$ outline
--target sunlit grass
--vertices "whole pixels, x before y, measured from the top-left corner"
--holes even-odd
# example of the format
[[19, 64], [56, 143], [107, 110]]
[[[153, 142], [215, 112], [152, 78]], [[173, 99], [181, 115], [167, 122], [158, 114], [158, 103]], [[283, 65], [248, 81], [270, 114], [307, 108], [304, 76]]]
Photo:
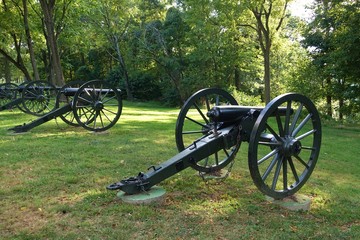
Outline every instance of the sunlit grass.
[[146, 170], [149, 166], [163, 162], [177, 153], [174, 137], [175, 123], [179, 109], [165, 108], [153, 103], [136, 103], [124, 102], [123, 112], [117, 124], [105, 133], [92, 133], [81, 128], [69, 126], [59, 120], [52, 120], [24, 134], [10, 135], [6, 129], [36, 119], [17, 110], [0, 112], [0, 233], [2, 239], [204, 239], [360, 239], [360, 233], [360, 199], [359, 181], [360, 131], [359, 126], [343, 126], [323, 124], [323, 136], [322, 147], [318, 163], [308, 182], [299, 192], [312, 198], [311, 210], [307, 212], [293, 212], [269, 203], [253, 184], [248, 170], [247, 159], [248, 143], [243, 143], [237, 156], [230, 177], [222, 183], [212, 182], [204, 183], [194, 170], [188, 169], [181, 172], [159, 184], [168, 191], [162, 205], [136, 206], [123, 203], [116, 198], [116, 193], [104, 189], [107, 185]]

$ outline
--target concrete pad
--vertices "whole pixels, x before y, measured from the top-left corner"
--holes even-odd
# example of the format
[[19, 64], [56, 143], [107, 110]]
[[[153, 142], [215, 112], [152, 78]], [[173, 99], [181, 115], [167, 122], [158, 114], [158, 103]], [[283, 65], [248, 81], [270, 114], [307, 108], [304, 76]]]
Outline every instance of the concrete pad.
[[306, 211], [310, 210], [311, 200], [308, 196], [303, 195], [299, 194], [295, 194], [293, 195], [280, 200], [277, 200], [268, 196], [266, 196], [266, 200], [272, 203], [287, 209], [294, 211], [300, 211], [298, 210]]
[[132, 204], [153, 204], [151, 203], [161, 204], [163, 197], [166, 192], [163, 188], [156, 186], [151, 187], [148, 191], [130, 195], [131, 194], [127, 194], [124, 192], [120, 191], [117, 193], [117, 197], [124, 202]]
[[200, 175], [205, 181], [212, 180], [221, 180], [227, 177], [228, 171], [224, 170], [225, 169], [221, 169], [215, 172], [207, 173], [200, 173]]
[[23, 132], [16, 132], [9, 130], [10, 131], [6, 134], [10, 136], [23, 135], [31, 133], [29, 131]]

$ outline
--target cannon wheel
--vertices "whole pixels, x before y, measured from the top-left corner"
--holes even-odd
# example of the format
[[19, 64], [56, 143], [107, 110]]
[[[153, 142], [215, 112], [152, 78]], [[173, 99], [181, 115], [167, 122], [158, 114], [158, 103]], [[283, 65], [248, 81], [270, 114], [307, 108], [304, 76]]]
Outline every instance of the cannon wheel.
[[18, 90], [18, 86], [16, 84], [12, 83], [2, 83], [4, 84], [0, 84], [0, 106], [6, 105], [8, 103], [16, 99]]
[[[59, 108], [72, 103], [75, 93], [74, 95], [68, 94], [66, 94], [66, 89], [69, 88], [76, 88], [78, 89], [86, 82], [82, 81], [71, 81], [63, 86], [58, 92], [56, 99], [56, 108]], [[69, 125], [74, 126], [79, 126], [78, 122], [77, 122], [73, 113], [73, 111], [69, 111], [69, 112], [59, 116], [63, 121]]]
[[22, 107], [19, 109], [23, 109], [27, 113], [37, 116], [41, 116], [46, 114], [54, 110], [56, 106], [56, 99], [57, 91], [56, 87], [52, 84], [46, 81], [32, 81], [25, 86], [22, 92]]
[[76, 93], [73, 99], [73, 113], [75, 118], [79, 125], [83, 127], [88, 130], [97, 132], [104, 131], [112, 127], [117, 122], [120, 117], [122, 109], [122, 101], [120, 91], [108, 83], [104, 81], [100, 80], [92, 80], [82, 85]]
[[[312, 172], [317, 162], [321, 144], [321, 124], [319, 115], [313, 103], [306, 97], [302, 95], [293, 93], [289, 93], [280, 96], [272, 100], [261, 112], [255, 123], [251, 134], [249, 143], [248, 160], [249, 168], [253, 181], [260, 191], [267, 195], [276, 199], [281, 199], [294, 194], [305, 184]], [[277, 111], [278, 107], [285, 107], [286, 111], [285, 116], [280, 116]]]
[[[194, 93], [185, 103], [181, 109], [177, 119], [175, 134], [176, 142], [178, 150], [182, 151], [196, 141], [212, 133], [212, 132], [216, 126], [210, 120], [206, 115], [207, 113], [212, 107], [220, 105], [238, 105], [237, 101], [227, 92], [223, 90], [215, 88], [207, 88]], [[229, 150], [223, 149], [212, 155], [198, 162], [191, 165], [191, 167], [203, 173], [213, 173], [223, 168], [233, 160], [240, 146], [240, 142]]]

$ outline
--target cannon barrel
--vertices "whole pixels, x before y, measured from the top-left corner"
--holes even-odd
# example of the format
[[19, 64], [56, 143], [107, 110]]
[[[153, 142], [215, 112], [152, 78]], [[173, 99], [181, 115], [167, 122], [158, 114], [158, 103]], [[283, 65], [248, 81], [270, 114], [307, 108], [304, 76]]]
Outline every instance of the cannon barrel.
[[[65, 87], [67, 88], [63, 88], [60, 90], [63, 95], [67, 96], [71, 96], [73, 97], [78, 92], [79, 88], [69, 87]], [[84, 88], [83, 91], [94, 91], [98, 94], [100, 94], [113, 93], [114, 95], [114, 90], [112, 89], [100, 89]], [[119, 92], [122, 90], [118, 89], [116, 90]]]
[[[235, 122], [237, 121], [246, 115], [250, 113], [255, 117], [259, 116], [260, 112], [264, 109], [264, 107], [244, 106], [235, 106], [228, 105], [224, 106], [216, 106], [211, 109], [207, 114], [207, 115], [212, 121], [217, 122]], [[283, 107], [279, 107], [276, 112], [280, 116], [285, 116], [287, 108]], [[294, 109], [290, 109], [290, 114], [292, 114]], [[271, 115], [275, 117], [275, 112]]]

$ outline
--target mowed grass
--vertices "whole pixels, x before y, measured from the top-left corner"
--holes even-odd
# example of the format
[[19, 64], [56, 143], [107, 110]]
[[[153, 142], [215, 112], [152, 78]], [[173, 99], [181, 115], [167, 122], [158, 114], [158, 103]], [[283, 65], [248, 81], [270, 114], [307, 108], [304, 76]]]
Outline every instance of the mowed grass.
[[25, 134], [11, 135], [6, 129], [36, 119], [17, 110], [0, 112], [0, 239], [7, 239], [360, 239], [360, 126], [339, 126], [335, 124], [323, 124], [323, 142], [319, 161], [308, 183], [299, 192], [312, 198], [311, 210], [304, 212], [293, 212], [267, 202], [264, 197], [253, 184], [247, 166], [247, 144], [243, 142], [230, 177], [222, 183], [204, 183], [192, 169], [185, 170], [159, 184], [168, 191], [162, 204], [140, 205], [131, 205], [117, 200], [116, 192], [106, 190], [107, 185], [146, 170], [149, 166], [159, 164], [177, 153], [174, 137], [175, 123], [179, 109], [164, 108], [157, 104], [124, 102], [124, 108], [120, 119], [115, 126], [105, 133], [92, 133], [80, 128], [71, 127], [62, 122], [53, 120], [38, 127]]

